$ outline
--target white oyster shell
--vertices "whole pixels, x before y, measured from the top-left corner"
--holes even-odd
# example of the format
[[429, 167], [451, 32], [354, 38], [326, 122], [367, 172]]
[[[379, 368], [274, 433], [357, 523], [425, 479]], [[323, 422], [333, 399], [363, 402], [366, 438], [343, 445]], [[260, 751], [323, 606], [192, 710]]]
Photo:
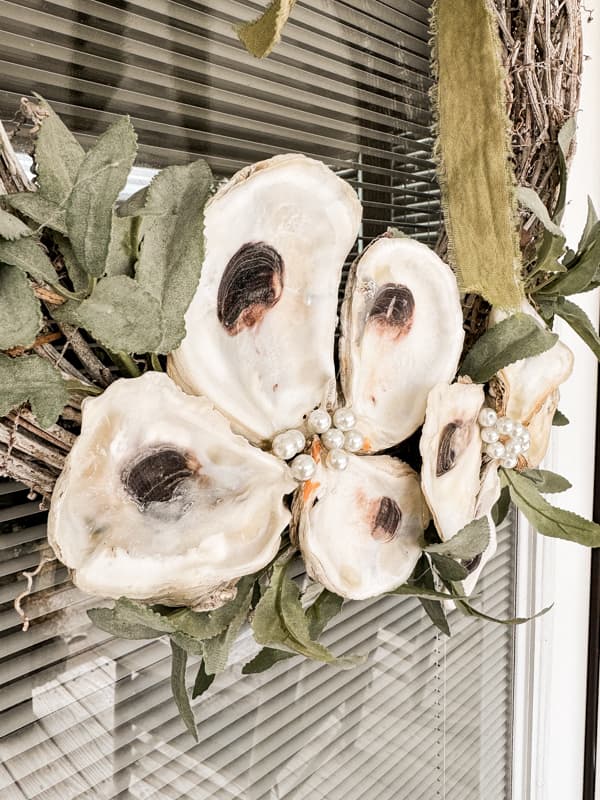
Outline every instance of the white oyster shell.
[[[529, 449], [521, 459], [528, 467], [538, 467], [546, 453], [551, 433], [553, 416], [558, 406], [560, 395], [558, 388], [571, 374], [573, 367], [573, 355], [570, 349], [559, 340], [553, 347], [539, 355], [519, 360], [499, 371], [494, 380], [494, 390], [497, 407], [500, 413], [521, 422], [528, 427], [531, 440]], [[541, 327], [546, 327], [544, 322], [529, 303], [524, 302], [521, 310], [534, 318]], [[490, 315], [490, 327], [507, 317], [507, 313], [494, 309]]]
[[205, 219], [206, 251], [198, 290], [186, 314], [187, 336], [169, 359], [169, 374], [189, 393], [205, 395], [231, 420], [234, 429], [256, 443], [270, 440], [277, 432], [299, 426], [306, 412], [335, 400], [334, 335], [337, 318], [337, 297], [342, 265], [359, 231], [361, 206], [354, 190], [321, 162], [291, 153], [252, 165], [238, 173], [208, 202]]
[[227, 599], [227, 590], [238, 578], [264, 567], [277, 553], [281, 533], [291, 518], [282, 498], [296, 487], [286, 464], [231, 433], [229, 424], [207, 399], [185, 395], [164, 373], [148, 372], [138, 379], [117, 380], [100, 397], [84, 401], [82, 429], [54, 491], [49, 518], [49, 540], [58, 558], [73, 570], [74, 583], [88, 593], [109, 597], [123, 596], [165, 604], [209, 607]]
[[480, 557], [476, 557], [471, 564], [465, 564], [469, 570], [469, 576], [462, 581], [463, 590], [466, 595], [471, 595], [485, 566], [495, 555], [497, 548], [497, 538], [496, 529], [491, 512], [500, 495], [501, 489], [497, 463], [491, 460], [484, 468], [479, 495], [478, 494], [474, 515], [474, 520], [485, 516], [488, 522], [490, 535], [489, 543]]
[[327, 468], [321, 461], [314, 479], [304, 485], [304, 492], [296, 496], [294, 510], [295, 530], [308, 574], [332, 591], [346, 598], [359, 600], [375, 596], [398, 587], [410, 577], [420, 556], [422, 536], [429, 517], [420, 489], [417, 474], [405, 463], [388, 456], [350, 456], [349, 467], [343, 471]]
[[412, 239], [386, 234], [373, 242], [354, 263], [348, 283], [342, 314], [342, 337], [340, 341], [341, 380], [346, 403], [353, 408], [361, 431], [367, 440], [367, 449], [372, 452], [385, 449], [406, 439], [423, 423], [428, 393], [435, 384], [452, 380], [456, 372], [464, 340], [462, 311], [456, 279], [450, 268], [427, 246]]
[[440, 383], [432, 389], [428, 397], [425, 421], [420, 442], [420, 450], [423, 462], [421, 473], [422, 490], [433, 516], [438, 533], [443, 542], [448, 540], [475, 518], [475, 511], [480, 488], [480, 473], [482, 461], [482, 447], [478, 416], [484, 401], [484, 394], [482, 385], [461, 382], [450, 385]]

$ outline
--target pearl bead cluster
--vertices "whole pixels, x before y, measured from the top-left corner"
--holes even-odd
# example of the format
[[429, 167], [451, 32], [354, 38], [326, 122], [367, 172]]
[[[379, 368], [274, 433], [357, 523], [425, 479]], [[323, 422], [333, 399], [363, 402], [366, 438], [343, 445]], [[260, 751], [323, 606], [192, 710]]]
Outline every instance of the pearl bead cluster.
[[[365, 438], [355, 429], [356, 419], [353, 411], [348, 408], [338, 408], [333, 415], [333, 420], [329, 413], [323, 409], [317, 409], [308, 414], [307, 427], [310, 434], [319, 435], [323, 445], [328, 451], [326, 459], [327, 466], [333, 469], [342, 470], [347, 468], [349, 461], [348, 452], [358, 452], [363, 446]], [[311, 455], [302, 453], [306, 445], [306, 438], [301, 431], [294, 429], [279, 433], [272, 441], [272, 451], [275, 456], [291, 462], [290, 466], [293, 477], [299, 481], [311, 480], [316, 470], [316, 463]]]
[[530, 434], [523, 424], [508, 417], [499, 417], [492, 408], [484, 407], [479, 414], [478, 420], [481, 427], [481, 437], [485, 445], [485, 452], [490, 458], [500, 460], [501, 466], [507, 469], [514, 468], [518, 462], [518, 456], [528, 450], [530, 445]]

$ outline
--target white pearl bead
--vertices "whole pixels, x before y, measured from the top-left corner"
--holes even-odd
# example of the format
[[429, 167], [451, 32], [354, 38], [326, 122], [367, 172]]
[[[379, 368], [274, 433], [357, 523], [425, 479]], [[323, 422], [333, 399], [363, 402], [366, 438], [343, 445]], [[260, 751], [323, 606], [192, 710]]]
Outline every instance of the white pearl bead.
[[526, 431], [526, 429], [522, 423], [518, 421], [515, 421], [513, 426], [512, 437], [515, 438], [522, 436]]
[[497, 420], [496, 425], [496, 429], [500, 435], [510, 436], [513, 432], [514, 424], [513, 420], [507, 417], [502, 417]]
[[297, 454], [296, 442], [293, 436], [291, 438], [288, 432], [283, 432], [274, 437], [272, 444], [272, 451], [275, 456], [284, 460], [289, 460]]
[[331, 424], [331, 418], [328, 412], [322, 409], [315, 409], [309, 414], [307, 423], [310, 431], [317, 434], [322, 434], [330, 428]]
[[344, 434], [342, 431], [335, 428], [331, 428], [324, 433], [321, 437], [321, 440], [324, 446], [329, 450], [343, 448], [345, 439]]
[[353, 428], [356, 423], [356, 418], [354, 412], [349, 408], [339, 408], [334, 412], [333, 421], [335, 426], [342, 431], [347, 431]]
[[302, 454], [295, 457], [290, 466], [292, 475], [297, 481], [306, 481], [314, 476], [316, 469], [316, 463], [310, 455], [306, 454]]
[[505, 448], [503, 444], [499, 441], [494, 443], [488, 444], [484, 451], [493, 459], [499, 459], [504, 457], [505, 453]]
[[347, 451], [352, 452], [356, 452], [362, 449], [364, 443], [364, 439], [362, 435], [359, 431], [353, 429], [345, 433], [344, 438], [344, 447]]
[[481, 438], [483, 442], [490, 444], [499, 441], [499, 434], [494, 428], [488, 427], [490, 428], [481, 428]]
[[501, 460], [501, 466], [507, 469], [512, 469], [516, 466], [518, 462], [516, 456], [507, 456]]
[[327, 464], [330, 468], [338, 470], [344, 470], [347, 468], [349, 461], [349, 455], [343, 450], [335, 448], [329, 451], [327, 457]]
[[487, 407], [483, 407], [480, 412], [478, 418], [479, 424], [484, 427], [490, 427], [494, 425], [497, 420], [497, 415], [493, 408]]
[[300, 453], [304, 448], [306, 444], [306, 440], [304, 434], [300, 431], [296, 429], [290, 429], [287, 433], [291, 441], [293, 441], [295, 445], [296, 449], [296, 453]]
[[521, 442], [517, 439], [511, 437], [505, 445], [505, 453], [508, 458], [516, 457], [523, 452], [523, 448]]
[[518, 437], [517, 441], [518, 441], [521, 446], [521, 452], [525, 453], [525, 452], [529, 450], [530, 446], [530, 438]]

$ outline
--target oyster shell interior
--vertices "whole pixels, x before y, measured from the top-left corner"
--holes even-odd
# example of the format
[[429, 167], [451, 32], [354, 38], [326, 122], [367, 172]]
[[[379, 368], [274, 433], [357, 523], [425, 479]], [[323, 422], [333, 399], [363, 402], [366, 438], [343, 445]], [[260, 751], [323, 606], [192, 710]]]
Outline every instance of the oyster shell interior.
[[392, 590], [406, 581], [413, 571], [421, 553], [422, 537], [429, 515], [420, 490], [418, 476], [409, 466], [397, 459], [386, 456], [350, 456], [349, 467], [343, 471], [329, 469], [320, 461], [315, 478], [305, 485], [303, 495], [298, 494], [294, 506], [294, 528], [309, 575], [332, 591], [346, 598], [365, 599]]
[[360, 430], [368, 441], [372, 452], [389, 448], [410, 436], [424, 420], [428, 392], [437, 383], [452, 380], [456, 372], [464, 340], [462, 311], [456, 279], [450, 268], [427, 246], [414, 240], [389, 233], [374, 241], [353, 264], [342, 311], [342, 336], [340, 342], [341, 382], [346, 401], [355, 412]]
[[358, 234], [362, 210], [357, 196], [351, 186], [320, 162], [298, 155], [283, 155], [250, 166], [233, 177], [207, 204], [205, 216], [206, 251], [199, 287], [186, 315], [187, 334], [180, 347], [169, 357], [169, 374], [186, 391], [208, 397], [231, 421], [234, 429], [256, 444], [270, 440], [277, 432], [298, 427], [307, 411], [335, 400], [335, 377], [333, 347], [337, 315], [337, 294], [343, 263]]
[[109, 597], [122, 596], [164, 604], [209, 607], [215, 604], [215, 596], [231, 587], [239, 577], [259, 570], [274, 557], [290, 515], [282, 499], [296, 487], [286, 464], [231, 433], [229, 423], [206, 399], [185, 395], [164, 373], [149, 372], [137, 379], [119, 379], [99, 397], [84, 401], [82, 429], [54, 491], [49, 518], [48, 538], [59, 559], [73, 570], [74, 583], [88, 593]]

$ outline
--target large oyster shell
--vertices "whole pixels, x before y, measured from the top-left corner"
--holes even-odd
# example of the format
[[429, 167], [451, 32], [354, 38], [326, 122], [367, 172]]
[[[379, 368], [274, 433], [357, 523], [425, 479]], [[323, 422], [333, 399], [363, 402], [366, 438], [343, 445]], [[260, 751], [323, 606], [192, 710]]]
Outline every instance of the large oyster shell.
[[410, 577], [420, 556], [423, 532], [429, 517], [420, 489], [417, 474], [405, 463], [388, 456], [351, 456], [348, 468], [344, 471], [333, 470], [320, 463], [314, 479], [304, 485], [304, 492], [296, 496], [294, 510], [294, 526], [308, 574], [333, 592], [350, 599], [366, 599], [396, 588]]
[[343, 263], [358, 233], [362, 209], [353, 188], [320, 162], [292, 153], [252, 165], [238, 173], [208, 203], [205, 216], [206, 252], [198, 289], [186, 315], [187, 336], [169, 359], [169, 374], [188, 392], [207, 396], [231, 421], [234, 429], [256, 443], [270, 440], [277, 432], [299, 426], [306, 412], [335, 400], [335, 375], [333, 354], [338, 288]]
[[478, 416], [484, 401], [484, 393], [482, 385], [460, 382], [451, 385], [438, 383], [429, 393], [425, 421], [420, 442], [420, 450], [423, 461], [421, 473], [422, 489], [433, 516], [438, 533], [443, 542], [448, 540], [475, 518], [477, 500], [480, 490], [480, 473], [482, 462], [482, 447]]
[[463, 344], [463, 318], [456, 279], [450, 268], [427, 246], [414, 240], [389, 233], [374, 241], [354, 263], [349, 279], [342, 314], [342, 336], [340, 344], [341, 380], [346, 403], [352, 407], [371, 452], [385, 449], [409, 437], [424, 420], [428, 392], [437, 383], [450, 381], [455, 375]]
[[[546, 453], [551, 433], [552, 420], [560, 399], [559, 386], [569, 378], [573, 368], [573, 355], [570, 349], [559, 340], [553, 347], [541, 354], [514, 362], [498, 372], [492, 384], [497, 410], [504, 415], [521, 422], [528, 427], [530, 435], [530, 448], [521, 458], [523, 466], [536, 467], [540, 464]], [[521, 310], [534, 318], [541, 327], [545, 327], [545, 323], [529, 303], [524, 302]], [[494, 309], [490, 315], [489, 323], [492, 327], [507, 316], [505, 312]]]
[[264, 567], [277, 553], [281, 533], [291, 517], [281, 500], [296, 487], [284, 463], [231, 433], [228, 421], [205, 399], [185, 395], [165, 374], [150, 372], [137, 379], [117, 380], [100, 397], [84, 401], [82, 431], [69, 456], [53, 495], [48, 524], [48, 538], [58, 558], [73, 570], [74, 583], [85, 592], [108, 597], [127, 597], [166, 604], [210, 607], [227, 598], [227, 591], [238, 578]]

